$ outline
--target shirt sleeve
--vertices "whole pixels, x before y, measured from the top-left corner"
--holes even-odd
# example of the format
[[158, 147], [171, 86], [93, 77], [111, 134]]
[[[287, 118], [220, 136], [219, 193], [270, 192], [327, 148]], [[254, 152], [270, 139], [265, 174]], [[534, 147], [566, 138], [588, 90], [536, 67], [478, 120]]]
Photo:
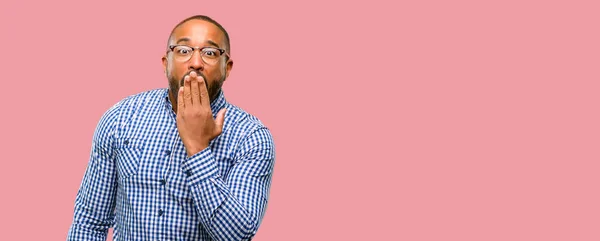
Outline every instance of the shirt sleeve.
[[116, 104], [102, 116], [98, 124], [94, 133], [89, 161], [87, 166], [75, 200], [74, 217], [67, 236], [67, 241], [105, 241], [107, 236], [108, 230], [114, 223], [114, 213], [117, 185], [117, 177], [115, 164], [111, 158], [112, 154], [112, 132], [117, 113], [115, 108]]
[[193, 196], [194, 202], [199, 214], [202, 225], [214, 240], [250, 240], [256, 233], [264, 215], [267, 204], [275, 159], [274, 145], [272, 137], [268, 129], [263, 127], [252, 133], [242, 145], [240, 154], [236, 158], [235, 163], [230, 172], [225, 176], [221, 176], [211, 149], [207, 148], [186, 159], [182, 166], [184, 172], [188, 176], [187, 181]]

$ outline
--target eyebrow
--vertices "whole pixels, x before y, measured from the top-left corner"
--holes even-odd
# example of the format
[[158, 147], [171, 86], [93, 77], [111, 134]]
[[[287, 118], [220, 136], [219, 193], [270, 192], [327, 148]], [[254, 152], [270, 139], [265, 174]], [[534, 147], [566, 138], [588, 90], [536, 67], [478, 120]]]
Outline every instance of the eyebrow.
[[[190, 40], [189, 38], [185, 37], [182, 38], [178, 40], [177, 40], [176, 44], [179, 44], [181, 42], [189, 42]], [[215, 42], [211, 40], [210, 40], [205, 41], [209, 44], [218, 48], [220, 48], [220, 46]]]
[[179, 44], [181, 42], [186, 42], [190, 41], [190, 39], [186, 37], [185, 37], [183, 38], [182, 38], [178, 40], [177, 40], [176, 44]]
[[210, 40], [207, 40], [208, 43], [218, 48], [220, 48], [218, 44]]

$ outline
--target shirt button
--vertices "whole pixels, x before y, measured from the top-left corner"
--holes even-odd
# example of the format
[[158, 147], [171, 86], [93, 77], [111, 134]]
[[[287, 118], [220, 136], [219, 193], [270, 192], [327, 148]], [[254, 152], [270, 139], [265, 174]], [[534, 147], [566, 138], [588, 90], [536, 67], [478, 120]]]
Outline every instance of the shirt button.
[[161, 216], [162, 216], [164, 212], [161, 208], [158, 213], [160, 217]]
[[188, 177], [192, 175], [191, 171], [187, 170], [185, 173]]
[[168, 156], [172, 153], [171, 152], [170, 150], [166, 150], [165, 153], [166, 156]]
[[166, 184], [166, 180], [162, 179], [163, 180], [160, 180], [161, 185], [165, 185]]
[[126, 145], [128, 145], [129, 141], [127, 140], [125, 140], [124, 143]]

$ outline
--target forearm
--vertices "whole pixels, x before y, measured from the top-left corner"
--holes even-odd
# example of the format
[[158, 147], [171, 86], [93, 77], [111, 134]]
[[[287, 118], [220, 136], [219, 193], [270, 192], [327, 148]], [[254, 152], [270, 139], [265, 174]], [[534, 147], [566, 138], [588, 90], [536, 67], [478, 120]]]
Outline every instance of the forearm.
[[106, 241], [108, 231], [111, 225], [110, 223], [94, 222], [88, 223], [84, 221], [80, 222], [75, 221], [71, 226], [67, 237], [67, 241]]
[[[266, 203], [264, 188], [257, 188], [263, 184], [253, 180], [238, 180], [249, 186], [245, 192], [241, 189], [243, 185], [236, 184], [235, 181], [228, 183], [220, 175], [219, 169], [214, 160], [210, 148], [208, 148], [193, 156], [184, 163], [183, 170], [187, 174], [188, 185], [192, 193], [203, 226], [211, 235], [214, 240], [248, 240], [255, 235], [259, 225], [261, 216], [260, 212]], [[245, 193], [242, 195], [237, 195], [234, 193]]]
[[76, 197], [73, 221], [69, 230], [67, 238], [68, 241], [105, 241], [107, 236], [108, 229], [113, 226], [114, 218], [113, 210], [115, 202], [116, 183], [114, 167], [106, 158], [108, 156], [95, 148]]
[[[86, 196], [78, 194], [75, 207], [74, 218], [68, 233], [67, 240], [70, 241], [105, 241], [106, 239], [109, 228], [113, 226], [114, 219], [112, 215], [112, 212], [99, 210], [99, 207], [106, 206], [99, 203], [97, 204]], [[108, 207], [113, 206], [109, 204]]]
[[228, 187], [223, 184], [220, 179], [211, 179], [190, 187], [193, 193], [196, 207], [200, 212], [202, 222], [209, 233], [211, 233], [214, 240], [247, 240], [254, 235], [258, 227], [258, 219], [246, 209], [237, 198], [228, 191]]

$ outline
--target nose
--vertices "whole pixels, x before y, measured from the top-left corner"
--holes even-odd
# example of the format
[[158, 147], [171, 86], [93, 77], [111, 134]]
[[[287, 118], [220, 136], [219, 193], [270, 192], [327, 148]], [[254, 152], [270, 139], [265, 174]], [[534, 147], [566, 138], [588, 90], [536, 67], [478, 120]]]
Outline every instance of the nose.
[[200, 71], [203, 70], [204, 64], [203, 60], [202, 59], [201, 52], [199, 51], [194, 51], [189, 61], [189, 70], [196, 70]]

